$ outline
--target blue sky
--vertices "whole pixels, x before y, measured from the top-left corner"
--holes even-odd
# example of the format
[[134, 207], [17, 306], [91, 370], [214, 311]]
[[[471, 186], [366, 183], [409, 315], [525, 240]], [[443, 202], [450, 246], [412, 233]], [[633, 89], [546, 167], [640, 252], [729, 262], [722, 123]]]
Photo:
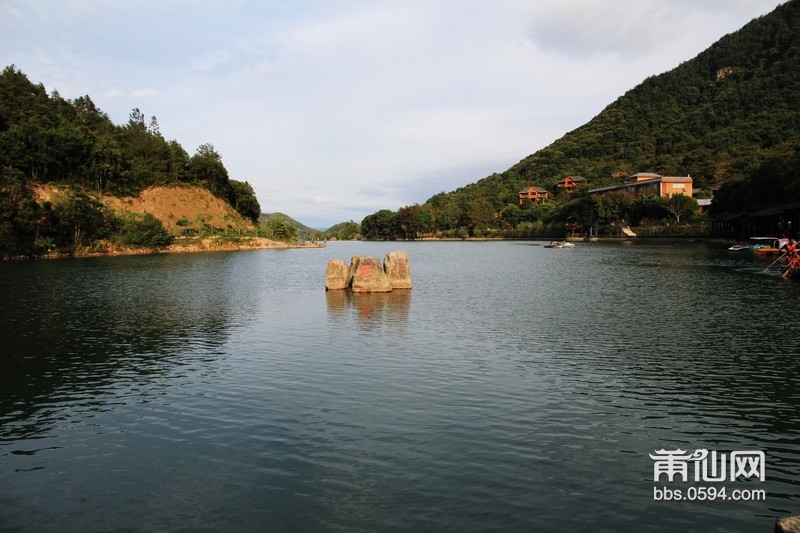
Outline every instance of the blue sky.
[[649, 76], [665, 72], [690, 59], [720, 38], [779, 5], [779, 0], [496, 0], [261, 0], [0, 0], [0, 55], [4, 66], [13, 64], [32, 80], [71, 99], [87, 94], [117, 124], [126, 123], [131, 110], [137, 106], [148, 119], [156, 115], [163, 136], [179, 141], [191, 156], [202, 143], [214, 144], [232, 178], [252, 183], [264, 212], [281, 211], [312, 227], [323, 228], [375, 212], [423, 202], [437, 192], [450, 191], [506, 168], [590, 120], [611, 102]]

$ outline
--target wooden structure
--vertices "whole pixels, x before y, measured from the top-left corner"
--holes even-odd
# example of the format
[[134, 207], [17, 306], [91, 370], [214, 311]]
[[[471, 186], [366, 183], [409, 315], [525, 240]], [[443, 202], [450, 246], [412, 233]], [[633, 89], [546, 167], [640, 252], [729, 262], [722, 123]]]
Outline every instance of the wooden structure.
[[577, 176], [568, 176], [558, 182], [557, 186], [565, 189], [567, 193], [572, 193], [582, 184], [586, 181], [585, 178]]
[[626, 192], [636, 197], [644, 195], [657, 195], [663, 197], [669, 197], [676, 194], [683, 194], [692, 198], [692, 187], [693, 181], [691, 176], [681, 177], [667, 177], [651, 173], [639, 173], [630, 177], [630, 180], [620, 184], [592, 189], [588, 191], [591, 194], [601, 194], [612, 191], [621, 191]]
[[790, 237], [796, 238], [800, 227], [800, 203], [792, 203], [761, 210], [753, 213], [745, 213], [718, 218], [712, 221], [711, 233], [713, 237], [737, 240], [743, 240], [755, 235], [781, 235], [785, 234]]
[[519, 206], [523, 205], [525, 200], [528, 200], [537, 203], [540, 201], [549, 197], [549, 194], [546, 190], [532, 186], [527, 189], [525, 189], [519, 192]]

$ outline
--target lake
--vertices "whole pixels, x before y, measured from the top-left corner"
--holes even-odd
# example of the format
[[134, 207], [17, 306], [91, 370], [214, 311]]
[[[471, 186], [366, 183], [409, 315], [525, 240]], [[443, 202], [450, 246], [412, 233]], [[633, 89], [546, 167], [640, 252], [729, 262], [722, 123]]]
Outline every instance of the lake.
[[[578, 243], [574, 249], [545, 249], [540, 242], [330, 242], [326, 248], [75, 259], [0, 263], [0, 532], [183, 532], [586, 531], [599, 532], [771, 531], [775, 518], [800, 513], [800, 343], [798, 336], [800, 285], [762, 271], [772, 260], [704, 243], [666, 244]], [[408, 252], [414, 289], [365, 295], [323, 290], [328, 260], [363, 255], [382, 257], [394, 249]], [[703, 450], [725, 454], [732, 465], [734, 452], [764, 452], [730, 481], [693, 480], [698, 461], [670, 463], [674, 479], [670, 483], [657, 452]], [[724, 488], [729, 498], [697, 499]], [[692, 499], [665, 498], [679, 489]], [[687, 482], [676, 468], [688, 467]]]

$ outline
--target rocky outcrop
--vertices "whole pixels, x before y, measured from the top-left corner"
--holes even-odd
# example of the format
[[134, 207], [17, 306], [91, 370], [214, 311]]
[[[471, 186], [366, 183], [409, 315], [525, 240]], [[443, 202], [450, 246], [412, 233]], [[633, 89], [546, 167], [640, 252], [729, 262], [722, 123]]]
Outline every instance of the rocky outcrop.
[[348, 268], [341, 259], [333, 259], [328, 263], [325, 282], [326, 290], [340, 290], [349, 289], [355, 293], [372, 293], [389, 292], [395, 289], [408, 289], [412, 288], [408, 258], [406, 252], [390, 252], [385, 256], [383, 266], [377, 258], [365, 256], [353, 256]]
[[790, 517], [781, 518], [776, 521], [774, 529], [775, 533], [800, 533], [800, 516], [788, 516]]
[[373, 257], [361, 256], [354, 256], [351, 261], [349, 271], [350, 289], [354, 292], [391, 292], [392, 286], [379, 260]]
[[347, 265], [342, 259], [333, 259], [328, 263], [326, 271], [326, 280], [325, 282], [326, 290], [339, 290], [348, 288], [349, 280], [349, 270]]
[[411, 289], [412, 287], [408, 257], [405, 251], [396, 251], [387, 253], [384, 259], [384, 270], [393, 289]]

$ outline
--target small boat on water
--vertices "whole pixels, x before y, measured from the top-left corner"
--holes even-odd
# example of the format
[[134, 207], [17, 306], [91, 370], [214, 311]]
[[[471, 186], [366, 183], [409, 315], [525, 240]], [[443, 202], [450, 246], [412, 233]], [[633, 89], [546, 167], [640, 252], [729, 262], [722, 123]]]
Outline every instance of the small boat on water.
[[729, 251], [752, 251], [761, 254], [776, 254], [781, 253], [788, 240], [775, 237], [751, 237], [752, 244], [738, 243], [733, 245], [728, 248]]
[[784, 252], [782, 256], [784, 261], [782, 268], [782, 277], [796, 281], [800, 279], [800, 251], [798, 248], [798, 243], [793, 240], [786, 239], [785, 247], [783, 248]]
[[783, 245], [778, 237], [750, 237], [754, 242], [751, 246], [752, 251], [759, 254], [779, 254]]
[[552, 241], [542, 246], [546, 248], [573, 248], [575, 247], [574, 243], [572, 243], [565, 241]]
[[750, 237], [752, 244], [742, 244], [744, 243], [735, 244], [727, 249], [733, 252], [751, 251], [759, 254], [779, 254], [786, 244], [783, 239], [779, 239], [778, 237]]
[[800, 280], [800, 267], [796, 266], [790, 266], [785, 266], [782, 270], [782, 277], [795, 281]]

